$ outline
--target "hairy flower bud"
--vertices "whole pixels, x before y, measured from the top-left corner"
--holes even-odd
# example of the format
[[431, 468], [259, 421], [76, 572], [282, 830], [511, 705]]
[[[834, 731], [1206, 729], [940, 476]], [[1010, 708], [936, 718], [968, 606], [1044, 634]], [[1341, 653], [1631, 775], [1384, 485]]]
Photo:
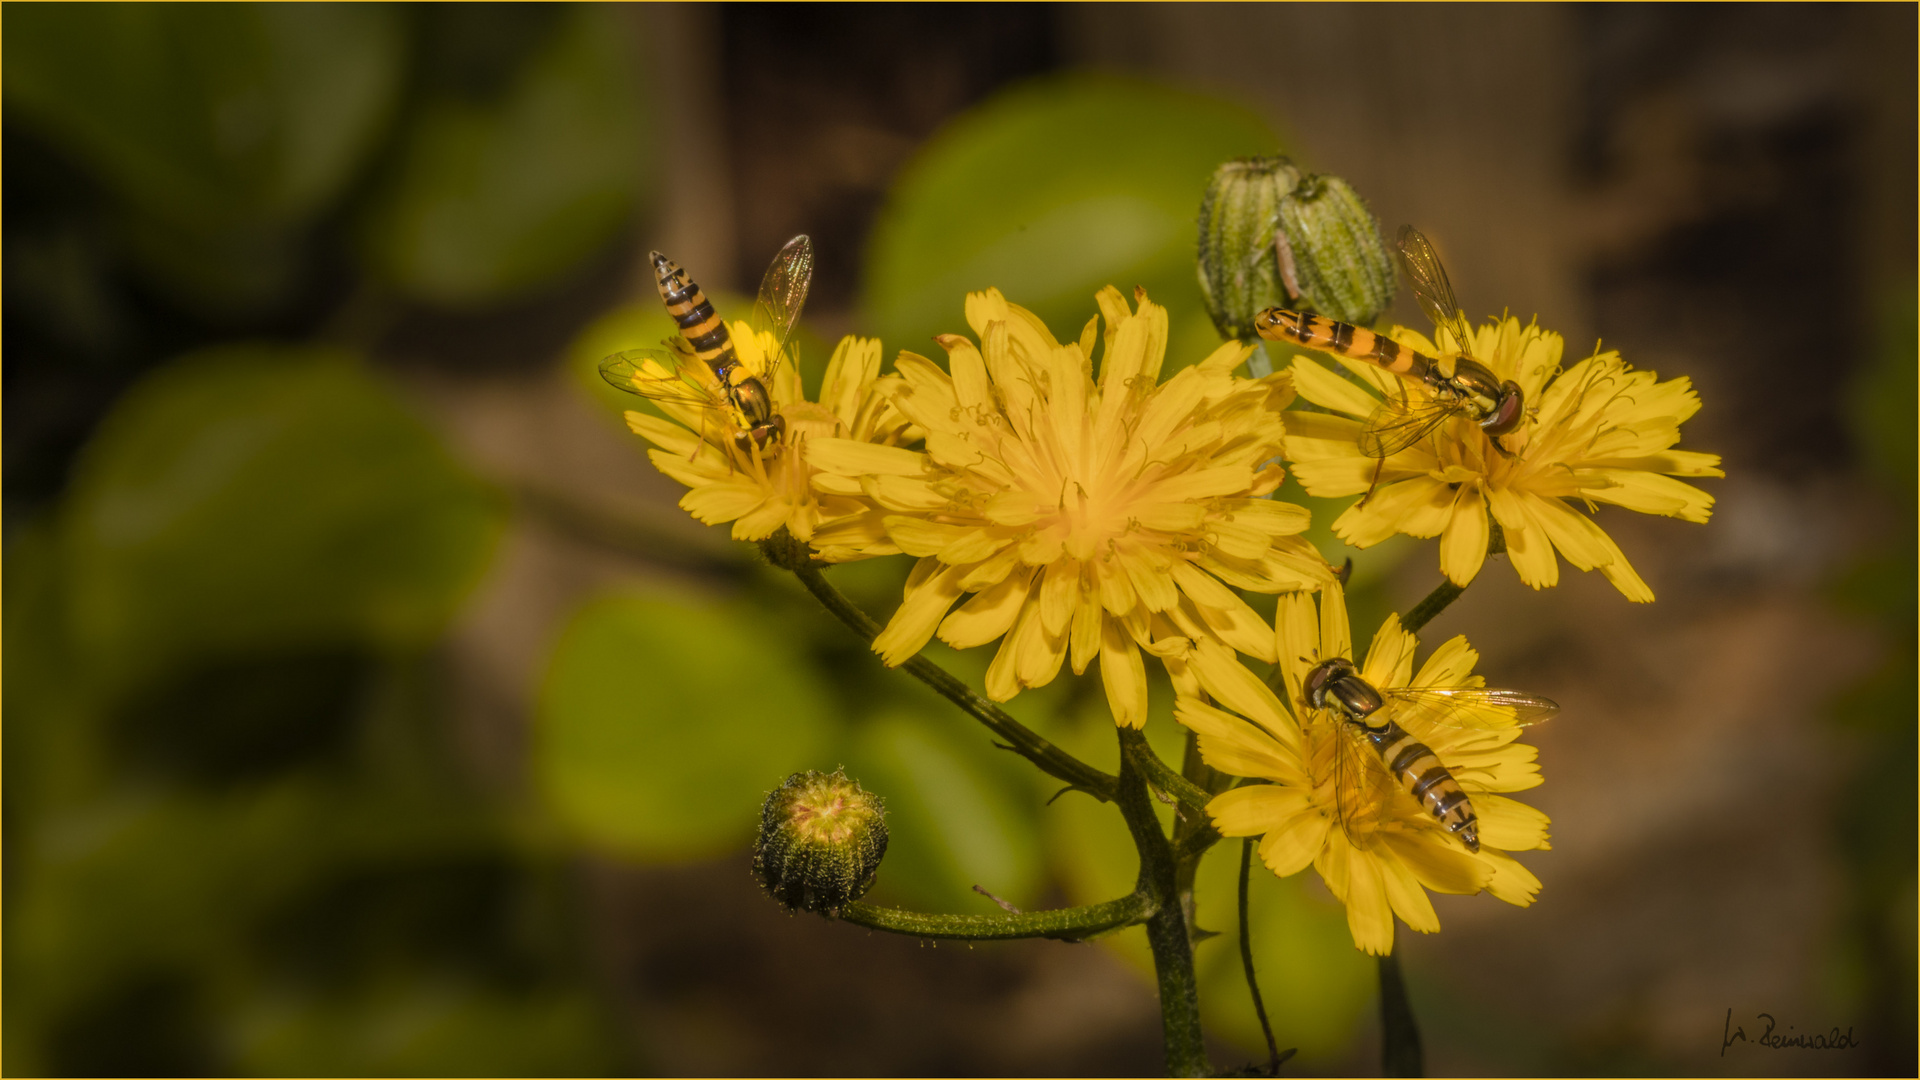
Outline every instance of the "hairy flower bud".
[[837, 770], [832, 775], [813, 771], [792, 774], [764, 803], [752, 870], [760, 885], [784, 908], [831, 914], [863, 895], [872, 884], [888, 842], [883, 802]]
[[1391, 304], [1395, 285], [1393, 261], [1376, 222], [1352, 188], [1336, 176], [1304, 174], [1285, 157], [1235, 159], [1216, 169], [1200, 210], [1198, 272], [1209, 313], [1222, 336], [1244, 340], [1256, 338], [1253, 320], [1258, 311], [1277, 306], [1314, 311], [1345, 322], [1369, 325]]
[[1280, 206], [1281, 229], [1290, 241], [1298, 291], [1311, 309], [1339, 321], [1368, 326], [1393, 303], [1396, 283], [1393, 259], [1376, 221], [1358, 194], [1343, 180], [1330, 174], [1306, 177]]
[[1292, 273], [1291, 264], [1283, 266], [1276, 248], [1276, 231], [1281, 220], [1280, 205], [1301, 181], [1301, 172], [1284, 157], [1240, 158], [1217, 167], [1208, 186], [1199, 216], [1198, 274], [1209, 313], [1222, 337], [1245, 340], [1256, 338], [1253, 316], [1267, 307], [1287, 306], [1296, 291], [1282, 277]]

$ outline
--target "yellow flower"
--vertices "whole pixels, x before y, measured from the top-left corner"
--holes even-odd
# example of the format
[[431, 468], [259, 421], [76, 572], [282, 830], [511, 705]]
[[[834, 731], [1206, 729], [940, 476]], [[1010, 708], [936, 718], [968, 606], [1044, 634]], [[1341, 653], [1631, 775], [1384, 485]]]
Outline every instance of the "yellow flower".
[[[1498, 454], [1483, 431], [1462, 416], [1447, 420], [1419, 443], [1381, 462], [1363, 455], [1356, 442], [1363, 422], [1381, 400], [1305, 357], [1296, 357], [1292, 371], [1299, 396], [1334, 413], [1288, 412], [1287, 456], [1302, 487], [1315, 496], [1336, 497], [1367, 492], [1378, 467], [1378, 488], [1335, 520], [1333, 529], [1345, 542], [1364, 549], [1399, 531], [1415, 537], [1441, 536], [1442, 570], [1456, 586], [1470, 583], [1481, 569], [1489, 542], [1489, 514], [1502, 528], [1507, 553], [1523, 581], [1536, 589], [1558, 583], [1556, 551], [1581, 571], [1597, 568], [1629, 599], [1647, 603], [1655, 597], [1609, 536], [1566, 500], [1619, 505], [1631, 510], [1705, 522], [1714, 497], [1670, 477], [1722, 477], [1718, 455], [1675, 450], [1681, 426], [1701, 405], [1687, 378], [1658, 382], [1654, 373], [1631, 370], [1614, 350], [1594, 355], [1561, 372], [1562, 337], [1509, 317], [1476, 329], [1473, 354], [1503, 379], [1515, 380], [1525, 393], [1526, 417], [1502, 442], [1512, 455]], [[1403, 393], [1419, 403], [1428, 392], [1363, 362], [1339, 359], [1379, 393]], [[1444, 354], [1422, 335], [1396, 326], [1392, 338], [1431, 356]]]
[[[788, 362], [776, 370], [767, 389], [778, 414], [786, 420], [786, 435], [760, 455], [744, 451], [738, 444], [732, 419], [709, 403], [720, 400], [717, 382], [705, 367], [693, 361], [680, 368], [685, 376], [706, 379], [701, 386], [686, 385], [686, 401], [658, 401], [659, 407], [677, 423], [632, 410], [624, 414], [631, 429], [658, 447], [648, 453], [657, 468], [690, 488], [678, 505], [706, 524], [733, 522], [732, 537], [750, 542], [764, 539], [784, 527], [797, 539], [811, 543], [822, 524], [871, 512], [871, 503], [858, 492], [818, 492], [811, 482], [814, 470], [805, 461], [805, 446], [818, 439], [839, 438], [881, 445], [897, 445], [915, 436], [904, 418], [886, 402], [893, 377], [880, 378], [881, 342], [849, 336], [841, 340], [829, 363], [818, 404], [804, 400], [796, 365]], [[775, 344], [770, 333], [755, 334], [746, 322], [731, 323], [732, 338], [739, 361], [756, 374], [764, 371]], [[815, 557], [828, 562], [842, 562], [888, 552], [815, 544]], [[650, 359], [642, 371], [664, 385], [675, 385]]]
[[[1196, 732], [1204, 761], [1223, 772], [1272, 782], [1235, 787], [1213, 799], [1207, 809], [1223, 836], [1261, 836], [1260, 857], [1275, 874], [1285, 878], [1312, 865], [1345, 908], [1355, 945], [1374, 955], [1392, 951], [1394, 914], [1416, 931], [1431, 933], [1440, 927], [1425, 890], [1465, 894], [1485, 890], [1508, 903], [1528, 907], [1541, 882], [1507, 852], [1547, 848], [1547, 815], [1500, 794], [1539, 785], [1534, 747], [1518, 743], [1511, 713], [1481, 717], [1482, 728], [1448, 727], [1421, 710], [1399, 710], [1393, 718], [1437, 755], [1469, 797], [1479, 820], [1479, 851], [1471, 852], [1397, 783], [1384, 791], [1350, 790], [1348, 799], [1370, 799], [1351, 838], [1336, 813], [1339, 740], [1347, 753], [1374, 754], [1333, 712], [1310, 708], [1303, 697], [1303, 680], [1320, 659], [1353, 656], [1343, 592], [1337, 583], [1322, 590], [1318, 614], [1304, 593], [1280, 597], [1274, 628], [1287, 703], [1218, 644], [1202, 642], [1188, 657], [1192, 673], [1214, 703], [1184, 696], [1175, 707], [1178, 720]], [[1478, 654], [1459, 636], [1444, 643], [1414, 672], [1415, 639], [1393, 615], [1378, 630], [1359, 671], [1374, 688], [1482, 686], [1483, 679], [1471, 673]]]
[[935, 632], [957, 649], [1005, 638], [985, 678], [988, 696], [1001, 701], [1054, 679], [1069, 653], [1077, 674], [1096, 657], [1117, 724], [1144, 725], [1148, 689], [1140, 650], [1158, 651], [1162, 639], [1205, 636], [1271, 661], [1273, 644], [1264, 623], [1230, 586], [1269, 593], [1318, 587], [1332, 577], [1324, 561], [1300, 535], [1309, 519], [1304, 508], [1261, 498], [1280, 484], [1281, 408], [1292, 398], [1284, 374], [1251, 381], [1231, 374], [1251, 348], [1231, 343], [1160, 384], [1167, 334], [1167, 312], [1140, 294], [1137, 312], [1111, 286], [1096, 297], [1107, 324], [1098, 381], [1091, 366], [1098, 320], [1089, 320], [1078, 341], [1061, 344], [1036, 317], [993, 290], [968, 295], [965, 312], [981, 346], [955, 334], [941, 337], [952, 375], [925, 358], [902, 353], [893, 404], [927, 436], [925, 452], [822, 439], [809, 450], [823, 482], [852, 480], [886, 512], [878, 522], [834, 532], [845, 543], [874, 542], [876, 524], [898, 549], [919, 557], [901, 605], [873, 646], [893, 666], [917, 653]]

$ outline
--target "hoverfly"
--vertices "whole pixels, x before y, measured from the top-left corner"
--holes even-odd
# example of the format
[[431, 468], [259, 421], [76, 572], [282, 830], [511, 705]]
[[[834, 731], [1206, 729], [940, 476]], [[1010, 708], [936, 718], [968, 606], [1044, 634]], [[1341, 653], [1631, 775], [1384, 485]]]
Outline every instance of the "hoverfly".
[[767, 387], [786, 355], [786, 343], [804, 305], [814, 266], [811, 238], [803, 234], [789, 240], [771, 262], [763, 278], [750, 323], [756, 334], [770, 333], [775, 347], [758, 373], [740, 361], [727, 326], [686, 271], [658, 251], [649, 253], [661, 299], [683, 333], [685, 351], [653, 348], [628, 350], [606, 357], [598, 366], [603, 377], [617, 388], [646, 398], [723, 411], [735, 422], [734, 445], [751, 456], [762, 452], [784, 439], [785, 419], [775, 411]]
[[1310, 724], [1338, 725], [1334, 732], [1335, 802], [1338, 819], [1349, 840], [1362, 849], [1372, 846], [1374, 829], [1399, 786], [1472, 852], [1479, 852], [1478, 820], [1469, 797], [1436, 753], [1407, 730], [1407, 726], [1493, 731], [1540, 723], [1558, 713], [1558, 705], [1549, 700], [1508, 690], [1473, 687], [1402, 687], [1380, 690], [1364, 680], [1351, 660], [1333, 657], [1312, 668], [1301, 685]]
[[1450, 416], [1464, 416], [1479, 426], [1499, 453], [1508, 454], [1497, 438], [1516, 429], [1525, 412], [1522, 390], [1513, 380], [1503, 381], [1471, 355], [1473, 337], [1439, 259], [1426, 237], [1409, 225], [1399, 232], [1398, 249], [1419, 303], [1436, 328], [1450, 335], [1458, 351], [1451, 376], [1444, 372], [1440, 361], [1366, 329], [1308, 313], [1269, 307], [1254, 318], [1257, 333], [1272, 341], [1289, 341], [1371, 363], [1427, 390], [1427, 400], [1415, 400], [1405, 393], [1392, 393], [1365, 422], [1358, 441], [1364, 455], [1383, 460], [1416, 444]]

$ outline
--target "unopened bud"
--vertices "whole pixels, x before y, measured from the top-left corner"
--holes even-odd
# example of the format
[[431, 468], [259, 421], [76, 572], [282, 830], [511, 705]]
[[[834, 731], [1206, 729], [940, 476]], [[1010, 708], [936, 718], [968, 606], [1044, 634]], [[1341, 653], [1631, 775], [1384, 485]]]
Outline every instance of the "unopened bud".
[[1396, 284], [1394, 262], [1376, 221], [1358, 194], [1343, 180], [1330, 174], [1306, 177], [1281, 206], [1281, 227], [1290, 242], [1298, 286], [1306, 307], [1339, 321], [1368, 326], [1393, 303]]
[[831, 774], [810, 771], [791, 775], [764, 803], [752, 871], [763, 888], [786, 909], [831, 914], [863, 895], [873, 882], [888, 843], [883, 802], [837, 770]]
[[1290, 305], [1293, 295], [1284, 279], [1293, 269], [1281, 265], [1275, 235], [1281, 221], [1280, 204], [1302, 180], [1301, 172], [1282, 156], [1236, 159], [1217, 167], [1208, 186], [1199, 215], [1198, 276], [1210, 316], [1223, 338], [1255, 339], [1254, 315], [1265, 308]]
[[1223, 338], [1255, 339], [1254, 315], [1269, 307], [1284, 307], [1314, 311], [1344, 322], [1370, 324], [1391, 304], [1395, 285], [1393, 262], [1376, 222], [1352, 188], [1336, 176], [1304, 174], [1284, 156], [1232, 160], [1215, 170], [1200, 211], [1198, 272], [1209, 313]]

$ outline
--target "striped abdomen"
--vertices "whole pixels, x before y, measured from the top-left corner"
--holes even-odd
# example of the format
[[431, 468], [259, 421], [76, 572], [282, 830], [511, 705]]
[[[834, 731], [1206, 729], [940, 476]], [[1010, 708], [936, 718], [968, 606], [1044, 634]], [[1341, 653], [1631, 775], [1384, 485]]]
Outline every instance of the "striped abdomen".
[[1430, 748], [1390, 720], [1378, 727], [1365, 726], [1366, 736], [1398, 782], [1450, 832], [1458, 835], [1471, 852], [1479, 851], [1477, 817], [1468, 796]]
[[1277, 341], [1288, 341], [1370, 363], [1411, 380], [1426, 380], [1439, 371], [1434, 359], [1367, 329], [1329, 319], [1323, 316], [1270, 307], [1256, 315], [1255, 326], [1261, 337]]
[[726, 383], [737, 362], [726, 324], [716, 313], [701, 289], [682, 268], [655, 250], [650, 256], [662, 300], [697, 356]]

